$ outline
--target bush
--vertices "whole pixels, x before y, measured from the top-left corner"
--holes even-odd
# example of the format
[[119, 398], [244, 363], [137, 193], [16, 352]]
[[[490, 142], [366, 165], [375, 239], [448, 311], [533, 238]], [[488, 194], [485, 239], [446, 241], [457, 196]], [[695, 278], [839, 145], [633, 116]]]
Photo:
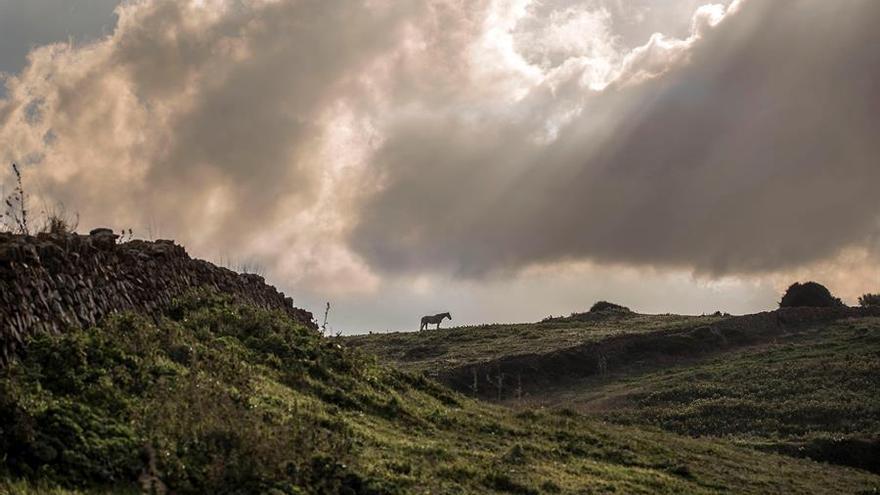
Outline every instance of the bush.
[[803, 284], [799, 283], [794, 283], [788, 288], [779, 304], [780, 308], [791, 307], [842, 307], [844, 305], [840, 299], [833, 296], [829, 290], [821, 284], [811, 281]]
[[590, 313], [611, 311], [620, 312], [630, 312], [630, 309], [624, 306], [605, 301], [597, 301], [590, 309]]
[[[358, 373], [367, 369], [360, 358], [284, 315], [236, 303], [229, 297], [198, 291], [173, 303], [172, 317], [156, 323], [129, 313], [108, 318], [95, 328], [73, 330], [60, 335], [40, 334], [29, 342], [27, 352], [0, 375], [0, 477], [6, 475], [70, 487], [130, 486], [141, 476], [150, 474], [176, 494], [286, 493], [369, 493], [366, 480], [352, 468], [352, 433], [347, 424], [318, 407], [302, 406], [316, 403], [314, 387], [321, 386], [343, 397], [358, 397], [373, 390], [363, 384]], [[309, 376], [321, 374], [323, 379], [310, 381]]]
[[71, 213], [66, 210], [63, 205], [59, 205], [54, 209], [46, 213], [46, 217], [44, 223], [38, 232], [59, 235], [71, 234], [75, 232], [79, 223], [79, 213]]
[[871, 293], [862, 295], [859, 299], [859, 305], [863, 307], [876, 307], [880, 306], [880, 294], [869, 294]]

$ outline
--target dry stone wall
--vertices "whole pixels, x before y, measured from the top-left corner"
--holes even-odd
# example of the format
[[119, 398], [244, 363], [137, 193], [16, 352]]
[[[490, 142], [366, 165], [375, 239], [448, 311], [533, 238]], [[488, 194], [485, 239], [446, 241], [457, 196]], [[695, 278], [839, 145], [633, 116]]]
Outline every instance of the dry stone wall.
[[29, 336], [41, 332], [62, 332], [69, 328], [93, 325], [106, 315], [116, 312], [132, 310], [157, 318], [173, 299], [192, 289], [202, 287], [230, 294], [244, 302], [268, 309], [282, 310], [304, 324], [315, 327], [311, 313], [293, 306], [293, 300], [269, 285], [258, 275], [240, 274], [204, 261], [190, 258], [183, 247], [166, 240], [151, 242], [137, 240], [118, 244], [118, 236], [108, 229], [95, 229], [89, 235], [69, 234], [41, 234], [33, 237], [0, 233], [0, 364], [7, 362]]

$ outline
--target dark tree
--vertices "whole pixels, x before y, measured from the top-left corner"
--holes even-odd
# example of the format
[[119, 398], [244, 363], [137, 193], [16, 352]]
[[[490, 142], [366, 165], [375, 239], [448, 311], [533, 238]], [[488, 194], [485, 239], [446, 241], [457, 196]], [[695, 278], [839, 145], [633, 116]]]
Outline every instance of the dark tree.
[[607, 311], [626, 312], [630, 312], [630, 309], [624, 306], [605, 301], [598, 301], [590, 308], [590, 312], [603, 312]]
[[880, 307], [880, 294], [863, 294], [859, 299], [859, 305], [863, 307]]
[[840, 307], [844, 305], [840, 299], [833, 296], [829, 290], [821, 284], [812, 281], [804, 283], [795, 283], [788, 288], [779, 304], [781, 308], [790, 307]]

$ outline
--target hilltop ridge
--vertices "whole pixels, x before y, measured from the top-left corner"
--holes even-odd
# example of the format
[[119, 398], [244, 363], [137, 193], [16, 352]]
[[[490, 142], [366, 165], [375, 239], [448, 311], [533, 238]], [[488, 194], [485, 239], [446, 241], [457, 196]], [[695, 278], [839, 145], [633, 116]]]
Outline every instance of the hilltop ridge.
[[380, 356], [386, 361], [407, 370], [421, 371], [460, 391], [493, 400], [505, 399], [543, 389], [559, 380], [604, 374], [635, 363], [666, 362], [721, 352], [770, 340], [797, 329], [848, 318], [880, 315], [880, 308], [789, 308], [743, 316], [717, 315], [694, 316], [672, 315], [649, 315], [627, 312], [585, 313], [533, 323], [482, 325], [416, 332], [377, 333], [344, 337], [346, 344]]
[[94, 325], [109, 314], [129, 310], [155, 317], [159, 316], [174, 299], [195, 288], [208, 288], [231, 295], [245, 302], [263, 308], [280, 310], [305, 326], [315, 327], [311, 312], [294, 307], [293, 300], [266, 283], [260, 275], [241, 274], [189, 256], [184, 248], [169, 240], [119, 242], [118, 236], [108, 229], [94, 229], [90, 234], [62, 233], [58, 234], [46, 233], [30, 236], [0, 233], [0, 338], [0, 364], [8, 361], [25, 340], [36, 334], [45, 332], [58, 333], [77, 326], [86, 327]]

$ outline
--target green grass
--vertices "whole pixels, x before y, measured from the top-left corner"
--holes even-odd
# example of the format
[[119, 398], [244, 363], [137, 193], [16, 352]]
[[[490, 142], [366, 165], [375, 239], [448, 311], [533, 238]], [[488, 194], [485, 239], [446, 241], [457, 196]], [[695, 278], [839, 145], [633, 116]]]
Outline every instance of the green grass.
[[768, 344], [726, 353], [715, 357], [648, 371], [624, 370], [605, 378], [593, 378], [565, 384], [533, 399], [534, 403], [570, 407], [599, 414], [605, 419], [621, 424], [650, 425], [686, 435], [727, 437], [746, 444], [878, 470], [880, 443], [880, 395], [876, 392], [880, 381], [880, 318], [858, 318], [814, 327], [786, 335]]
[[142, 492], [131, 486], [122, 486], [85, 489], [66, 489], [50, 483], [32, 482], [25, 480], [0, 480], [0, 495], [136, 495]]
[[647, 315], [632, 313], [607, 312], [603, 313], [584, 313], [537, 323], [511, 324], [499, 324], [446, 328], [416, 332], [401, 332], [344, 337], [345, 344], [381, 357], [385, 361], [406, 370], [435, 372], [489, 361], [502, 357], [530, 354], [544, 354], [621, 335], [648, 333], [670, 330], [684, 330], [712, 324], [727, 318], [718, 316]]
[[156, 324], [131, 315], [115, 317], [94, 328], [38, 338], [28, 344], [26, 355], [0, 376], [0, 493], [76, 495], [136, 492], [138, 482], [163, 484], [176, 493], [288, 493], [404, 494], [504, 493], [870, 493], [880, 487], [880, 477], [852, 469], [818, 466], [814, 463], [735, 446], [723, 441], [693, 439], [659, 431], [609, 425], [567, 410], [516, 413], [507, 408], [473, 401], [420, 376], [385, 367], [279, 315], [235, 304], [223, 298], [202, 294], [179, 301], [166, 320]]

